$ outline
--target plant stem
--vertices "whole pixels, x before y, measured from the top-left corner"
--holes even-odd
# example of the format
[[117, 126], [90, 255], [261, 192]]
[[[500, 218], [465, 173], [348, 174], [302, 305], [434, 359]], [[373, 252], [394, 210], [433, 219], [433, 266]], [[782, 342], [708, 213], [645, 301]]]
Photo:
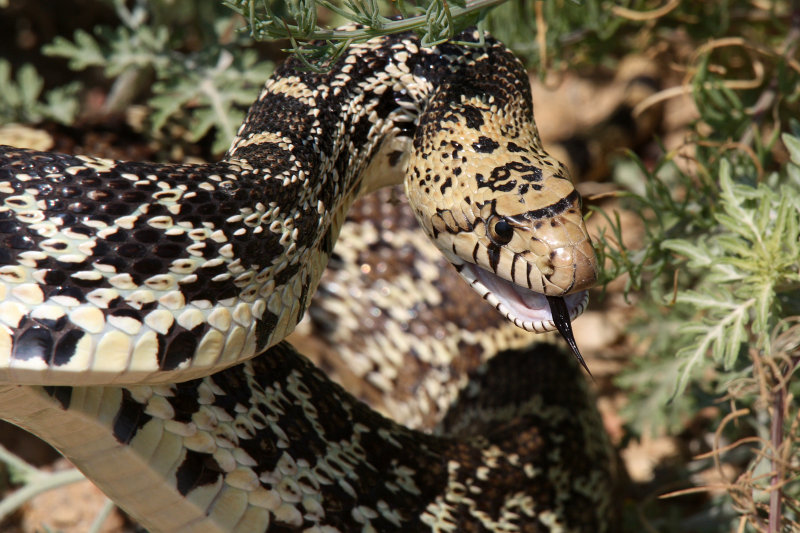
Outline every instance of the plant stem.
[[788, 384], [797, 366], [800, 362], [800, 355], [789, 358], [788, 367], [784, 373], [777, 389], [773, 394], [773, 414], [771, 422], [771, 440], [773, 451], [771, 461], [771, 469], [773, 473], [770, 483], [771, 488], [770, 495], [768, 533], [780, 533], [782, 514], [781, 510], [782, 498], [782, 491], [781, 487], [783, 479], [785, 459], [780, 451], [783, 444], [783, 429], [786, 397]]
[[22, 505], [39, 494], [58, 487], [80, 481], [86, 479], [81, 472], [73, 468], [74, 469], [56, 472], [51, 474], [39, 472], [39, 475], [30, 480], [19, 489], [4, 498], [0, 503], [0, 522], [15, 511]]
[[[228, 140], [233, 139], [236, 133], [236, 126], [230, 122], [230, 118], [227, 112], [227, 106], [223, 103], [222, 98], [217, 86], [214, 84], [213, 75], [207, 77], [200, 82], [200, 91], [204, 93], [209, 99], [211, 106], [221, 128], [224, 136]], [[220, 54], [217, 64], [213, 69], [215, 73], [226, 70], [233, 62], [233, 55], [224, 49]]]
[[80, 481], [85, 479], [82, 473], [75, 468], [63, 471], [48, 473], [39, 470], [5, 448], [0, 445], [0, 461], [6, 463], [11, 471], [13, 479], [21, 480], [24, 484], [22, 487], [0, 500], [0, 522], [29, 500], [42, 493], [55, 488]]
[[768, 529], [769, 533], [779, 533], [781, 520], [781, 490], [780, 485], [783, 475], [782, 461], [778, 457], [783, 440], [783, 428], [785, 396], [786, 392], [784, 386], [779, 386], [773, 395], [773, 414], [771, 424], [771, 438], [773, 451], [771, 461], [771, 468], [774, 473], [771, 479], [770, 503], [769, 508], [769, 520]]
[[0, 445], [0, 462], [4, 463], [9, 467], [11, 474], [11, 479], [15, 482], [19, 481], [26, 482], [31, 478], [39, 474], [38, 470], [35, 466], [31, 465], [18, 456], [14, 454], [4, 447], [5, 446]]
[[110, 515], [116, 506], [110, 499], [106, 498], [106, 501], [103, 507], [97, 515], [94, 520], [87, 533], [98, 533], [101, 531], [104, 524], [109, 515]]

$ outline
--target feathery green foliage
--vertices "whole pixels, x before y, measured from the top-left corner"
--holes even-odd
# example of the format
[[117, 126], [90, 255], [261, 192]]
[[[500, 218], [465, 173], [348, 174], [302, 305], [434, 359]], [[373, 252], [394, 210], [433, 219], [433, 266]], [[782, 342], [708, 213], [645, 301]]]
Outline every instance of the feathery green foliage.
[[[117, 27], [101, 26], [91, 31], [77, 30], [72, 39], [58, 37], [43, 49], [46, 54], [68, 59], [70, 68], [77, 71], [93, 67], [100, 68], [109, 79], [115, 79], [106, 104], [106, 111], [122, 110], [146, 92], [148, 105], [152, 111], [149, 124], [151, 134], [158, 135], [167, 124], [180, 125], [189, 142], [195, 142], [213, 130], [214, 136], [212, 151], [218, 153], [226, 149], [244, 117], [244, 111], [252, 102], [256, 88], [261, 86], [272, 70], [271, 62], [260, 61], [254, 50], [233, 51], [251, 43], [244, 33], [236, 31], [241, 21], [232, 13], [218, 4], [195, 0], [183, 2], [180, 7], [166, 0], [136, 1], [130, 9], [123, 0], [109, 0], [120, 21]], [[197, 43], [186, 42], [189, 37]], [[176, 51], [191, 48], [186, 52]]]
[[[376, 36], [413, 30], [420, 34], [423, 45], [430, 46], [450, 40], [464, 28], [482, 21], [489, 8], [506, 0], [436, 0], [418, 1], [398, 0], [390, 4], [373, 0], [345, 0], [340, 3], [323, 0], [292, 0], [288, 1], [228, 0], [226, 4], [240, 14], [248, 21], [251, 33], [255, 39], [288, 39], [291, 44], [289, 50], [300, 58], [311, 69], [323, 69], [341, 56], [350, 44], [365, 41]], [[343, 30], [320, 24], [318, 12], [327, 12], [329, 18], [337, 26], [348, 22], [358, 24], [364, 27]], [[392, 19], [386, 15], [400, 13], [400, 18]]]
[[77, 97], [79, 85], [76, 81], [62, 87], [55, 88], [43, 93], [44, 81], [31, 64], [23, 64], [12, 78], [12, 66], [7, 59], [0, 59], [0, 113], [0, 123], [18, 122], [23, 123], [34, 123], [46, 120], [52, 120], [66, 124], [74, 120], [78, 112], [79, 104]]
[[[633, 250], [620, 245], [627, 230], [616, 217], [600, 212], [611, 224], [597, 247], [606, 266], [604, 281], [626, 274], [626, 288], [636, 299], [642, 317], [632, 330], [648, 348], [617, 381], [629, 401], [626, 414], [631, 432], [678, 433], [702, 408], [717, 414], [711, 452], [690, 463], [689, 472], [717, 467], [725, 493], [718, 491], [702, 515], [703, 531], [789, 531], [800, 527], [800, 465], [796, 460], [800, 446], [797, 369], [800, 364], [800, 190], [800, 127], [790, 118], [797, 116], [800, 97], [800, 67], [792, 54], [797, 47], [800, 28], [790, 28], [788, 4], [776, 3], [773, 12], [756, 13], [735, 2], [739, 8], [737, 18], [718, 18], [719, 25], [706, 28], [708, 40], [694, 53], [684, 88], [693, 98], [698, 113], [684, 150], [666, 153], [654, 167], [621, 165], [619, 176], [626, 189], [619, 197], [643, 220], [645, 230], [641, 245]], [[661, 517], [648, 522], [657, 531], [684, 531], [688, 518], [671, 521]], [[660, 29], [681, 9], [659, 19]]]

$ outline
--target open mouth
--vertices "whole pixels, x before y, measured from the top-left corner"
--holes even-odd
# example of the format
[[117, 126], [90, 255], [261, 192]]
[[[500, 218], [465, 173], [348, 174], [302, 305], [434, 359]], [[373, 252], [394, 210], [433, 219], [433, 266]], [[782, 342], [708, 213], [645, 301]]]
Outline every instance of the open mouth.
[[[517, 326], [526, 330], [540, 333], [559, 329], [549, 302], [545, 295], [512, 283], [490, 272], [471, 263], [464, 263], [459, 266], [461, 275], [491, 304]], [[569, 320], [574, 319], [582, 313], [588, 302], [588, 294], [586, 290], [563, 296]]]
[[572, 333], [571, 321], [582, 313], [588, 303], [588, 291], [582, 291], [560, 297], [547, 296], [515, 284], [471, 263], [463, 262], [458, 269], [460, 273], [483, 297], [487, 301], [517, 326], [529, 331], [542, 333], [548, 331], [557, 330], [567, 342], [578, 361], [591, 375], [579, 351]]

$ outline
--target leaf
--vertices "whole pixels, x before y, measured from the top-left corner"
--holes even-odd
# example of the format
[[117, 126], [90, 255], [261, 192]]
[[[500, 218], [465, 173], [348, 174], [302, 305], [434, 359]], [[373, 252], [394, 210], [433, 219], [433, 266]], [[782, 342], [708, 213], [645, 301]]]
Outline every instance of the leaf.
[[39, 97], [44, 86], [44, 82], [38, 74], [33, 66], [29, 64], [24, 64], [19, 69], [17, 76], [22, 101], [22, 105], [32, 109]]
[[687, 386], [694, 372], [696, 372], [700, 364], [704, 359], [710, 340], [706, 339], [705, 342], [682, 348], [676, 354], [676, 358], [680, 361], [678, 378], [672, 394], [672, 398], [680, 396], [684, 393]]
[[69, 67], [73, 70], [80, 71], [92, 66], [103, 66], [106, 62], [104, 54], [95, 38], [85, 31], [78, 29], [74, 35], [74, 43], [60, 36], [55, 37], [52, 43], [43, 46], [42, 50], [45, 55], [57, 57], [63, 57], [69, 59]]
[[708, 278], [708, 282], [716, 284], [727, 284], [741, 281], [747, 276], [732, 264], [718, 259], [711, 265], [711, 269]]
[[0, 99], [0, 122], [9, 122], [36, 123], [48, 118], [67, 125], [72, 122], [78, 111], [78, 100], [77, 95], [79, 88], [79, 83], [73, 83], [66, 86], [52, 89], [45, 94], [42, 103], [42, 91], [45, 83], [31, 64], [24, 64], [18, 68], [16, 79], [11, 78], [11, 65], [8, 61], [0, 59], [0, 94], [4, 95]]
[[[728, 255], [746, 259], [752, 262], [759, 258], [758, 250], [753, 249], [753, 240], [739, 235], [723, 234], [715, 237], [714, 243], [718, 248], [717, 256], [721, 252]], [[718, 220], [723, 216], [719, 213], [717, 217]]]
[[155, 96], [149, 99], [149, 104], [153, 110], [150, 118], [151, 122], [151, 127], [154, 131], [158, 131], [164, 127], [171, 116], [179, 114], [187, 100], [186, 95], [180, 95], [170, 91], [162, 85], [156, 85], [154, 88]]
[[677, 302], [691, 304], [702, 309], [734, 309], [739, 305], [734, 301], [729, 297], [728, 299], [718, 294], [709, 294], [691, 290], [687, 290], [678, 294], [677, 298]]
[[47, 92], [44, 105], [41, 110], [47, 117], [61, 124], [69, 124], [73, 123], [80, 110], [80, 104], [78, 96], [80, 85], [78, 82], [73, 82], [65, 86], [55, 88]]
[[791, 161], [796, 165], [800, 166], [800, 139], [791, 135], [788, 133], [781, 134], [781, 138], [790, 155]]
[[737, 188], [730, 175], [730, 162], [724, 158], [720, 163], [719, 175], [720, 195], [720, 202], [725, 214], [720, 213], [716, 215], [717, 220], [728, 229], [737, 233], [756, 244], [760, 244], [760, 233], [753, 219], [753, 214], [741, 206], [742, 199], [737, 195], [742, 193], [741, 188]]
[[733, 319], [727, 329], [727, 338], [724, 344], [725, 348], [719, 351], [718, 356], [714, 358], [719, 361], [721, 358], [724, 368], [728, 369], [732, 368], [738, 357], [742, 344], [747, 337], [746, 322], [748, 315], [745, 307], [742, 307], [740, 312], [732, 314]]
[[749, 310], [756, 301], [751, 299], [744, 302], [724, 301], [712, 295], [691, 292], [677, 296], [679, 302], [695, 304], [702, 308], [712, 310], [709, 318], [702, 324], [693, 324], [687, 332], [695, 334], [691, 343], [678, 351], [677, 358], [684, 359], [673, 396], [682, 394], [692, 376], [702, 365], [709, 350], [714, 361], [722, 363], [725, 368], [729, 368], [735, 361], [738, 355], [742, 341], [746, 336], [745, 321], [749, 315]]
[[4, 59], [0, 59], [0, 90], [2, 90], [3, 97], [0, 101], [0, 105], [4, 110], [3, 114], [9, 122], [13, 116], [13, 110], [21, 107], [21, 98], [18, 85], [14, 82], [11, 76], [11, 63]]
[[661, 247], [687, 257], [691, 266], [697, 268], [709, 267], [713, 263], [713, 258], [706, 247], [697, 246], [684, 239], [668, 239], [661, 242]]

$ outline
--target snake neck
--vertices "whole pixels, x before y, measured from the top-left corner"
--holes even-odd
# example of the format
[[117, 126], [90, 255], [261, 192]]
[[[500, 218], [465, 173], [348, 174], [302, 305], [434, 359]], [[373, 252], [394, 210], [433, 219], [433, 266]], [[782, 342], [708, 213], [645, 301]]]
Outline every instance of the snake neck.
[[[346, 54], [327, 72], [306, 71], [298, 60], [289, 59], [268, 82], [249, 112], [224, 160], [262, 170], [270, 180], [296, 176], [291, 182], [306, 185], [293, 203], [302, 204], [308, 199], [320, 199], [331, 212], [350, 205], [356, 197], [382, 187], [401, 183], [406, 175], [409, 154], [412, 149], [421, 149], [436, 139], [436, 122], [447, 117], [441, 114], [448, 106], [459, 105], [458, 97], [470, 94], [491, 94], [495, 105], [514, 107], [513, 128], [533, 129], [535, 134], [528, 78], [523, 66], [503, 45], [491, 38], [478, 47], [478, 33], [472, 29], [458, 37], [464, 42], [475, 42], [475, 46], [445, 44], [430, 48], [421, 48], [417, 37], [411, 34], [388, 36], [349, 46]], [[502, 133], [516, 135], [512, 130]]]
[[[291, 226], [300, 230], [289, 235], [282, 260], [305, 272], [298, 312], [271, 339], [280, 340], [293, 328], [306, 306], [308, 294], [313, 294], [349, 207], [358, 197], [385, 186], [410, 180], [409, 161], [411, 152], [436, 137], [429, 115], [442, 118], [439, 112], [463, 94], [493, 93], [496, 105], [514, 107], [522, 133], [535, 133], [527, 74], [519, 61], [501, 44], [490, 38], [479, 47], [477, 31], [466, 31], [461, 40], [477, 42], [474, 48], [447, 44], [425, 49], [412, 34], [390, 36], [351, 46], [346, 55], [325, 73], [305, 71], [297, 61], [290, 58], [267, 84], [250, 111], [223, 161], [266, 176], [265, 187], [279, 182], [281, 189], [263, 195], [268, 205], [281, 205], [283, 213], [292, 212]], [[278, 111], [281, 120], [269, 119]]]

